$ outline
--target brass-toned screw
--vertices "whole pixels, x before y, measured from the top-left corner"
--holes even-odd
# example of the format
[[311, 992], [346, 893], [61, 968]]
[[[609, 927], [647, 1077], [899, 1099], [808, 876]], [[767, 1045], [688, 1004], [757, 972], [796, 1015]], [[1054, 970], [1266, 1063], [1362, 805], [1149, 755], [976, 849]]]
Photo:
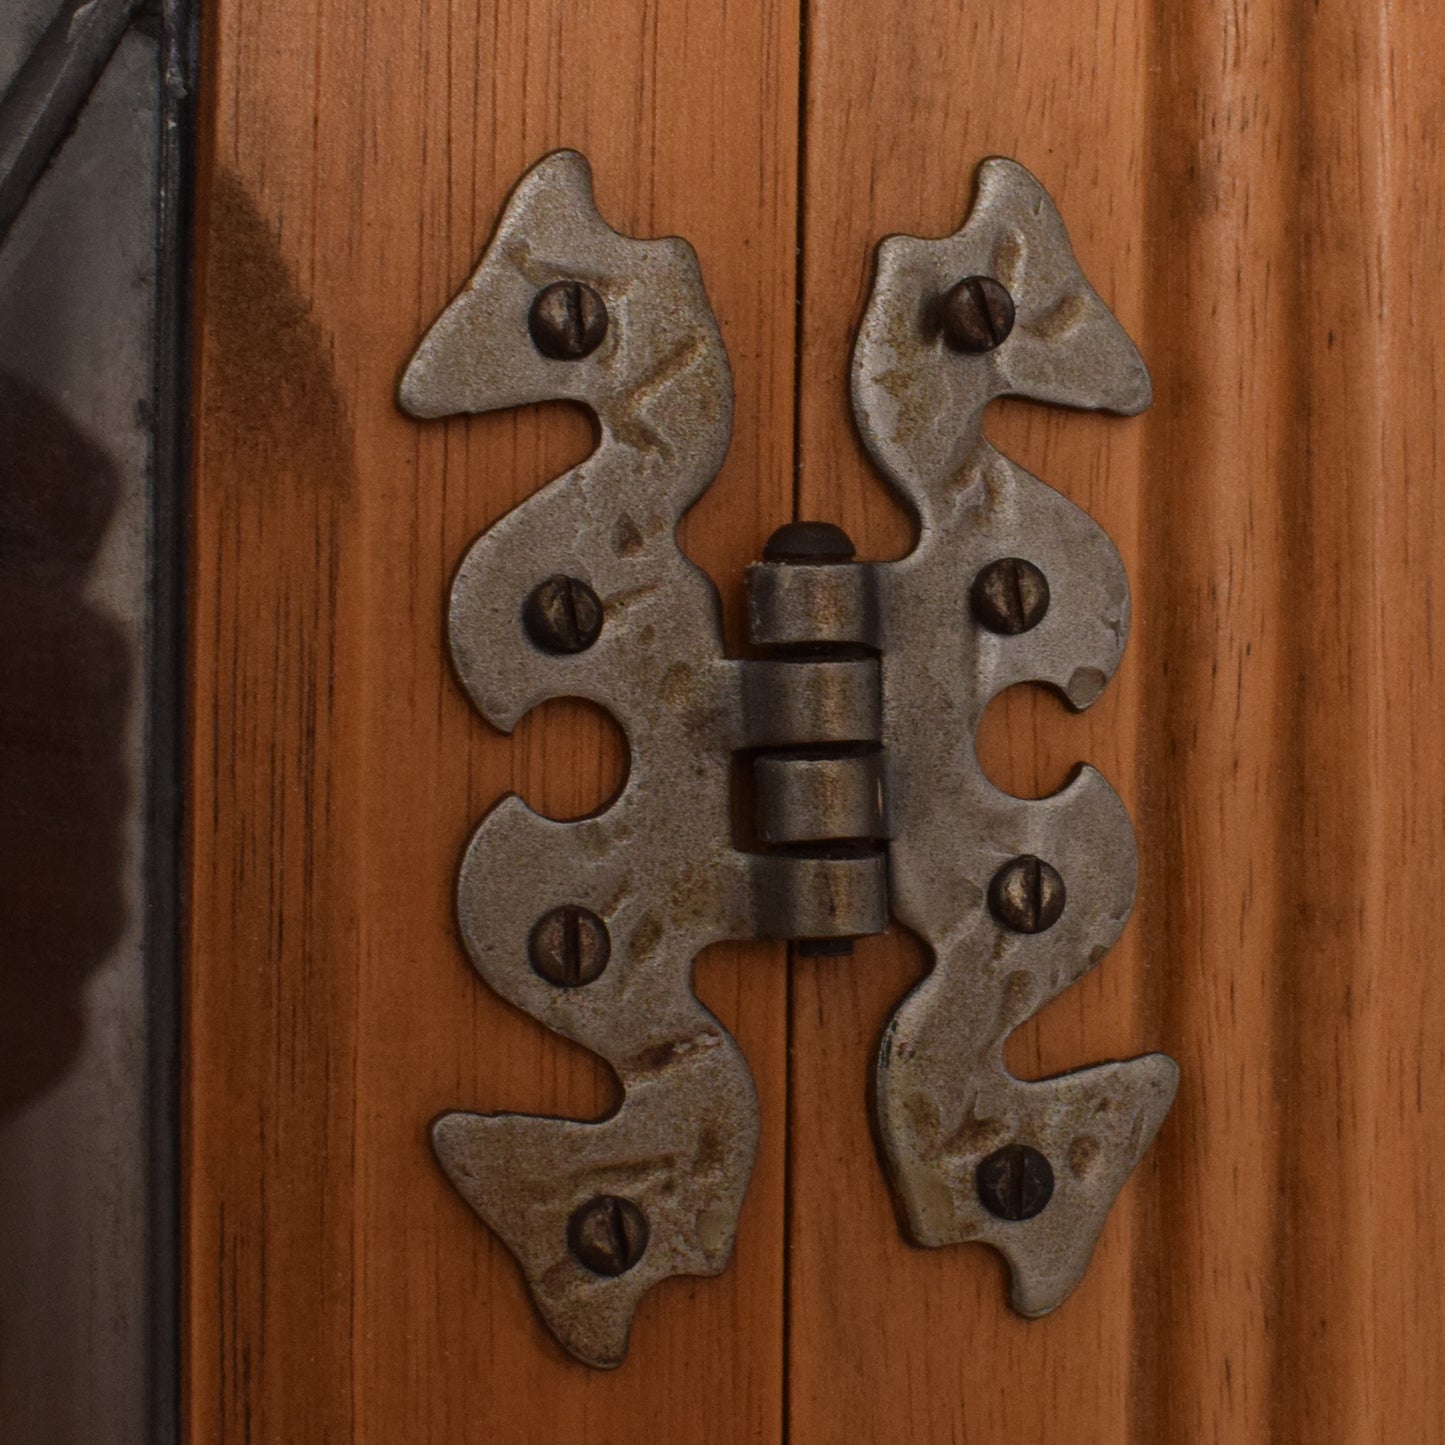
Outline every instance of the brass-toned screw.
[[999, 869], [990, 883], [988, 898], [990, 909], [999, 922], [1018, 933], [1035, 934], [1051, 928], [1063, 913], [1065, 904], [1065, 888], [1062, 878], [1052, 866], [1032, 855], [1022, 855], [1007, 862]]
[[973, 611], [980, 623], [991, 631], [1006, 635], [1018, 635], [1038, 625], [1047, 612], [1050, 601], [1049, 585], [1043, 572], [1031, 562], [1018, 557], [1006, 557], [991, 562], [976, 575], [970, 594]]
[[1048, 1159], [1037, 1150], [1025, 1144], [1014, 1143], [1001, 1148], [980, 1162], [975, 1171], [975, 1184], [978, 1197], [991, 1214], [1006, 1221], [1017, 1222], [1035, 1217], [1048, 1205], [1054, 1189], [1054, 1175]]
[[937, 318], [945, 341], [954, 351], [969, 354], [985, 353], [998, 347], [1010, 334], [1015, 320], [1014, 302], [1008, 290], [993, 278], [985, 276], [969, 276], [956, 283], [940, 300]]
[[607, 334], [608, 314], [604, 301], [591, 286], [576, 280], [562, 280], [544, 287], [534, 299], [529, 316], [529, 331], [536, 348], [549, 358], [559, 360], [578, 360], [595, 351]]
[[528, 946], [531, 965], [538, 974], [554, 985], [567, 988], [577, 988], [595, 981], [605, 971], [610, 955], [610, 935], [603, 920], [587, 909], [569, 905], [550, 910], [539, 918], [530, 933]]
[[616, 1277], [631, 1269], [640, 1261], [647, 1247], [649, 1230], [645, 1217], [639, 1208], [630, 1201], [616, 1196], [602, 1195], [593, 1198], [573, 1212], [568, 1224], [568, 1242], [570, 1250], [579, 1263], [595, 1274], [607, 1277]]
[[526, 632], [535, 645], [545, 651], [558, 654], [572, 654], [587, 650], [596, 640], [602, 628], [603, 610], [597, 595], [585, 581], [558, 573], [535, 587], [524, 604], [523, 621]]

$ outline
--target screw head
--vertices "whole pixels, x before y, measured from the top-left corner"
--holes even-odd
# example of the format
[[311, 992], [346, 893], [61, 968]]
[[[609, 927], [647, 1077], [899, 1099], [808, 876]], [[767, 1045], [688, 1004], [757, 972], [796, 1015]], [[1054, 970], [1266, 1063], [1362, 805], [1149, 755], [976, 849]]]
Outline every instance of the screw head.
[[1036, 1217], [1049, 1204], [1054, 1188], [1054, 1175], [1049, 1161], [1042, 1153], [1026, 1144], [1012, 1143], [992, 1153], [979, 1163], [975, 1172], [975, 1186], [980, 1201], [991, 1214], [1005, 1221], [1017, 1222]]
[[590, 286], [578, 280], [561, 280], [545, 287], [534, 297], [529, 316], [529, 331], [534, 344], [543, 355], [555, 360], [579, 360], [595, 350], [607, 335], [608, 315], [603, 298]]
[[569, 905], [550, 910], [539, 918], [531, 930], [528, 945], [530, 964], [540, 976], [558, 987], [577, 988], [595, 981], [605, 971], [610, 955], [610, 936], [605, 923], [595, 914], [584, 908]]
[[600, 634], [603, 618], [602, 606], [595, 592], [585, 581], [558, 573], [535, 587], [524, 604], [523, 621], [526, 632], [535, 645], [545, 651], [558, 654], [574, 654], [588, 649]]
[[1007, 862], [995, 873], [988, 890], [989, 907], [998, 921], [1015, 932], [1033, 934], [1047, 930], [1058, 921], [1065, 908], [1065, 886], [1059, 873], [1049, 864], [1032, 855], [1022, 855]]
[[798, 521], [785, 524], [773, 532], [764, 546], [763, 559], [770, 562], [807, 563], [838, 563], [850, 561], [855, 555], [855, 547], [844, 530], [832, 523]]
[[637, 1265], [646, 1250], [649, 1232], [645, 1216], [631, 1201], [615, 1196], [601, 1194], [581, 1206], [570, 1217], [567, 1230], [569, 1247], [577, 1262], [595, 1274], [607, 1277], [617, 1277]]
[[956, 283], [939, 301], [938, 319], [943, 338], [950, 348], [960, 353], [981, 354], [995, 349], [1008, 337], [1015, 323], [1015, 306], [1009, 291], [993, 278], [985, 276], [969, 276]]
[[1038, 625], [1047, 612], [1050, 601], [1050, 591], [1046, 576], [1036, 565], [1022, 558], [1006, 557], [992, 562], [979, 571], [973, 583], [970, 594], [973, 612], [980, 623], [993, 632], [1006, 635], [1019, 635]]

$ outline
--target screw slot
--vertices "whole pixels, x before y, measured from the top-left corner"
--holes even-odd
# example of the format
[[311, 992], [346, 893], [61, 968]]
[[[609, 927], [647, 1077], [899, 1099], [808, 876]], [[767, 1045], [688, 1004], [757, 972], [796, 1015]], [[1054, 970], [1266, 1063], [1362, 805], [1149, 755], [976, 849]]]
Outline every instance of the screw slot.
[[998, 870], [990, 884], [988, 898], [990, 909], [998, 921], [1014, 931], [1025, 934], [1036, 934], [1051, 928], [1063, 914], [1065, 903], [1065, 886], [1059, 873], [1049, 864], [1032, 855], [1023, 855], [1009, 861]]
[[1008, 1222], [1020, 1222], [1037, 1216], [1049, 1204], [1054, 1188], [1054, 1175], [1048, 1159], [1037, 1150], [1025, 1144], [1013, 1143], [998, 1150], [980, 1162], [975, 1171], [975, 1185], [979, 1199], [990, 1213]]
[[630, 1201], [616, 1196], [600, 1195], [581, 1206], [570, 1217], [567, 1231], [569, 1248], [577, 1262], [595, 1274], [606, 1277], [617, 1277], [631, 1269], [640, 1261], [647, 1247], [649, 1231], [646, 1219], [640, 1209]]
[[982, 354], [997, 348], [1011, 333], [1015, 320], [1015, 306], [1009, 291], [993, 278], [985, 276], [968, 276], [957, 283], [939, 300], [938, 321], [945, 342], [954, 351], [966, 354]]
[[580, 360], [596, 350], [607, 334], [609, 319], [605, 303], [597, 292], [587, 284], [576, 280], [562, 280], [546, 286], [536, 296], [529, 312], [529, 331], [534, 344], [543, 355], [556, 360]]
[[523, 623], [528, 636], [537, 647], [554, 654], [575, 654], [591, 647], [601, 632], [603, 612], [598, 596], [585, 581], [558, 573], [535, 587], [524, 604]]
[[1050, 605], [1050, 589], [1044, 573], [1030, 561], [1016, 557], [1004, 557], [988, 564], [976, 576], [970, 594], [973, 611], [979, 622], [993, 632], [1012, 636], [1029, 631], [1042, 621]]
[[610, 935], [605, 923], [595, 914], [584, 908], [569, 905], [550, 910], [538, 919], [529, 936], [529, 959], [534, 970], [550, 983], [563, 988], [578, 988], [594, 982], [605, 971], [610, 955]]

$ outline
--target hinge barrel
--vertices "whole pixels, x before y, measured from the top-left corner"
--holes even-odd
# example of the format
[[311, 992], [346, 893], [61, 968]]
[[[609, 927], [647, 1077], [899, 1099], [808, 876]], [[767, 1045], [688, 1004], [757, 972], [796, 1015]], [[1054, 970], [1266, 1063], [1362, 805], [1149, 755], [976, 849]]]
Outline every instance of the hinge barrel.
[[758, 859], [758, 912], [763, 935], [808, 941], [843, 940], [883, 931], [887, 925], [886, 816], [882, 751], [882, 693], [874, 580], [872, 567], [852, 562], [852, 545], [840, 530], [827, 524], [793, 523], [773, 535], [762, 562], [747, 569], [750, 641], [768, 656], [744, 662], [744, 733], [756, 753], [752, 759], [753, 817], [756, 846], [784, 857]]

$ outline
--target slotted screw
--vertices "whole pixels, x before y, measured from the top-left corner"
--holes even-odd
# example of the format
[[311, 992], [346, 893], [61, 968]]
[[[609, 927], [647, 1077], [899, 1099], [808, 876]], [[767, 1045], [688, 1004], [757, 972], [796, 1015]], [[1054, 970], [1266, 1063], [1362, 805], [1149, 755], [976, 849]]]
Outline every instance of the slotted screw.
[[616, 1196], [600, 1195], [580, 1206], [571, 1216], [568, 1226], [568, 1242], [572, 1253], [579, 1263], [592, 1272], [605, 1277], [616, 1277], [634, 1267], [642, 1258], [648, 1243], [648, 1225], [642, 1211], [630, 1201]]
[[1008, 290], [993, 278], [985, 276], [968, 276], [957, 283], [942, 297], [939, 307], [939, 321], [944, 340], [954, 351], [970, 354], [985, 353], [998, 347], [1010, 334], [1015, 320], [1014, 302]]
[[971, 590], [971, 601], [974, 613], [981, 624], [994, 632], [1006, 635], [1018, 635], [1038, 625], [1048, 611], [1050, 592], [1046, 577], [1036, 565], [1022, 558], [1006, 557], [990, 563], [977, 574]]
[[526, 632], [536, 646], [551, 653], [572, 654], [586, 650], [595, 642], [601, 630], [603, 618], [602, 606], [595, 592], [585, 581], [559, 574], [550, 577], [533, 589], [524, 606], [523, 619]]
[[1009, 861], [998, 870], [989, 887], [988, 897], [990, 909], [999, 922], [1018, 933], [1035, 934], [1052, 927], [1062, 914], [1065, 906], [1065, 888], [1061, 876], [1051, 865], [1032, 855], [1023, 855]]
[[1047, 1158], [1029, 1145], [1014, 1143], [1001, 1148], [980, 1162], [975, 1171], [975, 1184], [979, 1199], [990, 1213], [1005, 1221], [1018, 1222], [1035, 1217], [1048, 1205], [1054, 1189], [1054, 1174]]
[[559, 360], [578, 360], [592, 353], [605, 338], [608, 327], [608, 315], [605, 303], [597, 292], [587, 284], [576, 280], [561, 280], [545, 287], [535, 296], [529, 315], [529, 331], [536, 348], [549, 358]]
[[595, 981], [605, 971], [610, 955], [610, 934], [603, 920], [587, 909], [569, 905], [550, 910], [538, 919], [529, 936], [529, 959], [534, 970], [549, 982], [559, 987], [577, 988]]

